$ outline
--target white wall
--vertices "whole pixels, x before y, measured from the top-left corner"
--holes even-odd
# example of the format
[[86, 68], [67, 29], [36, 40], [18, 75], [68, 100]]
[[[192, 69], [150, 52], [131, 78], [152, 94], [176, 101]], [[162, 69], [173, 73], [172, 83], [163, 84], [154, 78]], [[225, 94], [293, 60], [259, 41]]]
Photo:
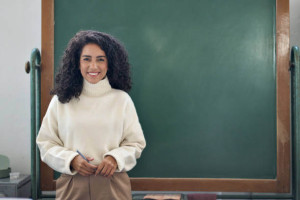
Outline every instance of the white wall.
[[298, 0], [290, 0], [290, 43], [291, 47], [294, 46], [298, 46], [300, 47], [300, 10], [300, 1]]
[[25, 61], [30, 59], [31, 50], [36, 47], [40, 49], [41, 43], [41, 0], [0, 0], [0, 59], [1, 63], [0, 72], [0, 85], [1, 89], [0, 108], [0, 153], [9, 157], [12, 170], [28, 174], [30, 173], [30, 83], [29, 74], [26, 74], [24, 69]]

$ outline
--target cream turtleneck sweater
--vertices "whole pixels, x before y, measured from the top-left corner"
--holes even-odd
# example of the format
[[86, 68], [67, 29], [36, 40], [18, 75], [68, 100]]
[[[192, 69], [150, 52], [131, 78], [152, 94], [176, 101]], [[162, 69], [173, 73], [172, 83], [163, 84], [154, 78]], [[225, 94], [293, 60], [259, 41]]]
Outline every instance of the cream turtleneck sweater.
[[123, 91], [111, 88], [107, 77], [95, 84], [91, 84], [84, 79], [83, 90], [78, 100], [74, 98], [68, 103], [63, 104], [59, 101], [57, 96], [53, 97], [44, 118], [36, 141], [40, 150], [42, 160], [52, 168], [58, 172], [73, 175], [78, 172], [70, 170], [70, 164], [74, 157], [78, 155], [77, 150], [79, 150], [83, 155], [95, 158], [90, 163], [95, 165], [99, 165], [105, 156], [109, 155], [115, 158], [118, 165], [117, 172], [128, 171], [132, 169], [136, 164], [136, 159], [140, 157], [142, 151], [146, 145], [144, 137], [133, 102], [128, 94]]

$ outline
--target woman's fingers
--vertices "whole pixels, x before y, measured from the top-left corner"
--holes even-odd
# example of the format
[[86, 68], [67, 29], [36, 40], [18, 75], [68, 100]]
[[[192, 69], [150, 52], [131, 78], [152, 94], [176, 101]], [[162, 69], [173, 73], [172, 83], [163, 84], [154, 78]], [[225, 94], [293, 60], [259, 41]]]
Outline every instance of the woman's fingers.
[[86, 165], [88, 165], [88, 163], [83, 163], [78, 170], [78, 172], [80, 172], [84, 174], [85, 175], [90, 175], [94, 174], [95, 170], [91, 167]]
[[95, 159], [92, 157], [86, 157], [88, 161], [93, 161]]
[[80, 168], [80, 170], [83, 174], [87, 176], [90, 175], [94, 174], [97, 168], [97, 166], [91, 164], [86, 162], [82, 168]]
[[86, 169], [89, 169], [87, 170], [93, 173], [95, 173], [95, 172], [97, 168], [97, 166], [95, 165], [93, 165], [87, 162], [83, 163], [85, 164]]
[[84, 169], [80, 169], [82, 170], [78, 171], [78, 173], [84, 176], [88, 176], [94, 174]]
[[106, 174], [109, 169], [110, 168], [106, 165], [108, 164], [105, 164], [101, 172], [99, 173], [103, 176], [106, 176]]
[[95, 173], [95, 169], [88, 166], [86, 166], [81, 169], [83, 169], [91, 174], [94, 174]]
[[113, 175], [116, 169], [117, 168], [112, 168], [110, 172], [107, 176], [109, 178]]
[[104, 175], [105, 177], [109, 178], [111, 176], [109, 176], [111, 172], [113, 169], [114, 168], [108, 168], [108, 169]]
[[81, 161], [80, 159], [80, 162], [78, 166], [78, 170], [82, 170], [86, 171], [91, 174], [92, 174], [94, 173], [96, 168], [98, 167], [96, 166], [91, 164], [86, 161], [87, 160], [82, 159]]
[[[72, 167], [82, 175], [84, 176], [88, 176], [93, 174], [97, 175], [99, 174], [106, 177], [111, 177], [114, 173], [115, 172], [117, 167], [117, 163], [115, 159], [111, 156], [106, 156], [101, 163], [97, 166], [93, 165], [89, 163], [80, 156], [77, 156], [72, 160], [71, 165]], [[94, 160], [92, 159], [94, 158], [88, 157], [86, 158], [90, 161]]]
[[116, 162], [112, 169], [108, 175], [108, 179], [109, 178], [113, 175], [117, 168], [117, 164]]
[[103, 161], [102, 161], [98, 167], [98, 168], [95, 174], [96, 175], [100, 173], [103, 176], [107, 177], [111, 177], [115, 171], [117, 167], [117, 163], [115, 159], [111, 156], [106, 156], [108, 157], [105, 157]]
[[[76, 171], [80, 173], [80, 174], [85, 176], [94, 174], [94, 173], [97, 168], [98, 167], [89, 163], [84, 159], [82, 157], [78, 155], [79, 156], [77, 156], [72, 160], [71, 165]], [[94, 159], [89, 157], [90, 160], [92, 160]]]
[[102, 170], [104, 166], [104, 164], [105, 163], [101, 162], [98, 167], [95, 173], [95, 175], [98, 175]]
[[108, 177], [109, 178], [113, 175], [116, 169], [116, 166], [109, 165], [107, 168], [106, 172], [104, 172], [104, 176]]

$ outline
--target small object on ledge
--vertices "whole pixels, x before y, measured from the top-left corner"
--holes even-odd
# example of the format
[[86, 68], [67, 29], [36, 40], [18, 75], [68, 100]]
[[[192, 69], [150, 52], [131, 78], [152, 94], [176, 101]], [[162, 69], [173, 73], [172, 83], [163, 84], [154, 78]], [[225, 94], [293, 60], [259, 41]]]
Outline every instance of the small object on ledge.
[[11, 173], [10, 174], [10, 180], [15, 180], [19, 179], [20, 175], [20, 172], [13, 172]]
[[9, 173], [11, 172], [11, 168], [9, 166], [9, 161], [8, 157], [0, 154], [0, 178], [4, 178], [9, 177]]

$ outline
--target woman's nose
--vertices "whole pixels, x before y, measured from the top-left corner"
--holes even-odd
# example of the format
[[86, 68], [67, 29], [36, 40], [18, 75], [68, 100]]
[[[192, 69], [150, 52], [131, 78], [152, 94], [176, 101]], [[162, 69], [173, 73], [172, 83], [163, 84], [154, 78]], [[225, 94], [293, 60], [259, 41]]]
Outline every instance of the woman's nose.
[[91, 62], [91, 63], [90, 67], [93, 68], [97, 68], [97, 63], [95, 62]]

